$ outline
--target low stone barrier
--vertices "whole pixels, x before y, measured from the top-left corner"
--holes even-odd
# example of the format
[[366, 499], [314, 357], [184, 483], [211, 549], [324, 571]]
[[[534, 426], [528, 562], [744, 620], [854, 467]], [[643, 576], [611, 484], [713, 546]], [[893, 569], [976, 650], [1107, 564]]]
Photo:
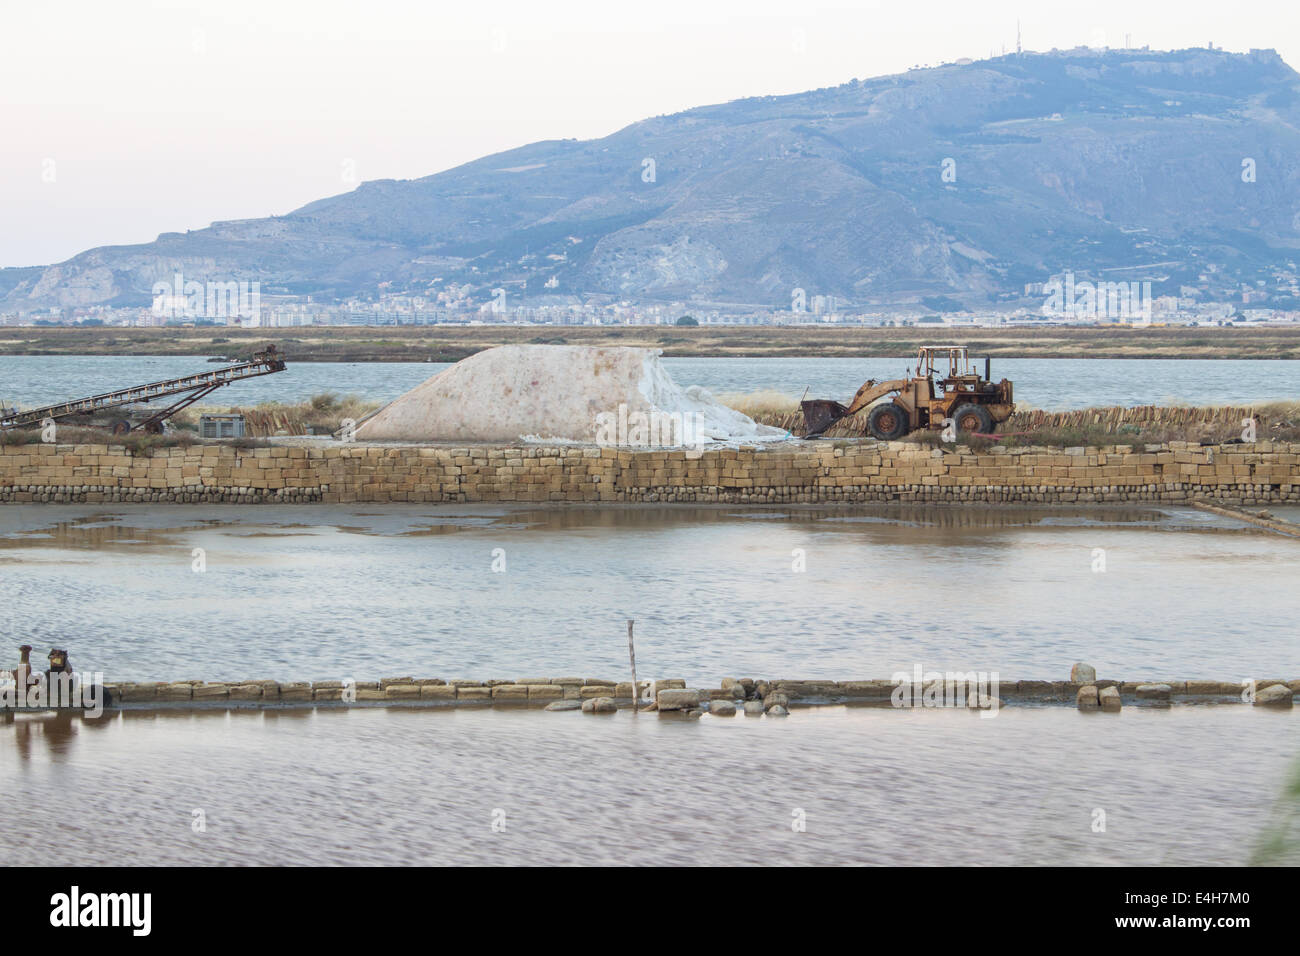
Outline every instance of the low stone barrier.
[[1265, 511], [1252, 514], [1227, 505], [1215, 505], [1202, 501], [1197, 501], [1192, 503], [1200, 510], [1226, 517], [1233, 518], [1280, 533], [1295, 536], [1300, 536], [1300, 524], [1277, 518]]
[[1179, 441], [1135, 450], [1128, 447], [942, 449], [909, 443], [862, 441], [789, 442], [765, 447], [639, 450], [576, 446], [295, 445], [243, 448], [225, 443], [133, 451], [121, 445], [0, 445], [0, 502], [339, 503], [406, 502], [641, 502], [794, 503], [898, 501], [1001, 502], [1186, 502], [1200, 499], [1231, 506], [1300, 501], [1300, 444], [1269, 442], [1204, 446]]
[[[274, 680], [142, 682], [104, 683], [115, 709], [142, 709], [156, 707], [402, 706], [526, 706], [595, 711], [632, 707], [632, 682], [573, 677], [484, 680], [399, 677], [373, 681], [278, 682]], [[690, 687], [681, 679], [640, 682], [638, 698], [665, 712], [700, 713], [719, 701], [730, 714], [739, 706], [749, 711], [773, 713], [775, 708], [853, 703], [891, 705], [899, 688], [920, 707], [929, 691], [966, 707], [966, 692], [976, 686], [975, 675], [946, 675], [943, 681], [852, 680], [848, 681], [726, 678], [716, 687]], [[1245, 701], [1274, 686], [1291, 694], [1300, 693], [1300, 679], [1267, 678], [1242, 681], [1193, 680], [1034, 680], [1000, 681], [990, 692], [1000, 703], [1082, 705], [1081, 697], [1104, 704], [1104, 699], [1166, 703], [1176, 700]], [[954, 696], [951, 684], [961, 685]]]

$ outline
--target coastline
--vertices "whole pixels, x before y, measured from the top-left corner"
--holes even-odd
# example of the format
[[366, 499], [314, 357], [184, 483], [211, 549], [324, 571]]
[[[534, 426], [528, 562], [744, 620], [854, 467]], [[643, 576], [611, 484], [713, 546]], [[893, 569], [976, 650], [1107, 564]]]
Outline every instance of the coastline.
[[1079, 359], [1300, 359], [1300, 327], [1067, 327], [962, 328], [939, 325], [898, 327], [827, 326], [620, 326], [614, 327], [510, 325], [448, 326], [360, 326], [247, 329], [225, 327], [97, 328], [0, 327], [0, 355], [223, 356], [235, 360], [274, 344], [292, 362], [455, 362], [490, 347], [509, 344], [561, 344], [585, 346], [630, 346], [662, 349], [665, 357], [799, 358], [914, 357], [920, 344], [951, 343], [994, 358]]

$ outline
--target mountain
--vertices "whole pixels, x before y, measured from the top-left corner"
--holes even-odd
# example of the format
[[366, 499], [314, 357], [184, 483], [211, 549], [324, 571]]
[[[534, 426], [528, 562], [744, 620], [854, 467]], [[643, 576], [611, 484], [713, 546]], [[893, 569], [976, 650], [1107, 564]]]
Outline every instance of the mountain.
[[1293, 270], [1300, 236], [1300, 77], [1270, 49], [1237, 54], [1210, 49], [1166, 51], [1074, 49], [945, 65], [793, 95], [754, 98], [648, 119], [596, 141], [541, 141], [414, 181], [373, 181], [279, 217], [215, 223], [205, 230], [160, 235], [152, 244], [95, 248], [49, 268], [0, 270], [0, 310], [148, 303], [152, 285], [182, 271], [187, 280], [260, 280], [263, 294], [283, 292], [328, 299], [399, 291], [469, 285], [474, 301], [486, 301], [497, 285], [533, 301], [600, 295], [639, 300], [681, 300], [788, 308], [795, 287], [857, 304], [931, 301], [977, 305], [1014, 295], [1060, 271], [1156, 282], [1158, 291], [1210, 275], [1227, 287]]

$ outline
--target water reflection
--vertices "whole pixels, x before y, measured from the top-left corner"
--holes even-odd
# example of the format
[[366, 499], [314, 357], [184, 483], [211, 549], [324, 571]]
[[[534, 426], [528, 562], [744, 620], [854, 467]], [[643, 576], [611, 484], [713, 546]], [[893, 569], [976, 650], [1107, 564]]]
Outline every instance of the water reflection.
[[25, 762], [39, 756], [46, 756], [58, 762], [72, 756], [83, 734], [103, 730], [114, 717], [110, 712], [93, 719], [67, 710], [53, 711], [5, 712], [0, 719], [0, 733], [12, 740], [17, 755]]
[[[20, 864], [28, 859], [14, 840], [34, 812], [65, 822], [79, 837], [42, 849], [44, 864], [627, 864], [990, 864], [1175, 865], [1244, 863], [1284, 781], [1300, 714], [1225, 705], [1127, 710], [1115, 719], [1062, 708], [1005, 711], [992, 721], [963, 712], [832, 708], [797, 710], [788, 718], [667, 720], [624, 712], [602, 719], [575, 713], [382, 710], [125, 713], [92, 726], [81, 720], [0, 727], [0, 774], [11, 785], [0, 805], [0, 853]], [[792, 808], [805, 811], [807, 831], [791, 831]], [[1090, 827], [1097, 806], [1108, 812], [1104, 834]], [[206, 830], [190, 828], [196, 809], [204, 814]], [[500, 810], [505, 830], [491, 827]]]
[[[1292, 640], [1294, 542], [1238, 522], [1182, 508], [997, 508], [968, 506], [543, 508], [475, 505], [318, 508], [19, 506], [0, 509], [1, 644], [69, 647], [80, 668], [103, 671], [109, 679], [365, 679], [404, 673], [443, 678], [579, 674], [619, 677], [626, 671], [626, 618], [637, 619], [646, 673], [715, 682], [726, 674], [841, 679], [885, 676], [919, 661], [932, 668], [995, 670], [1018, 677], [1062, 678], [1077, 658], [1116, 676], [1239, 678], [1300, 670], [1300, 651]], [[1105, 574], [1094, 570], [1098, 548], [1106, 554]], [[196, 547], [206, 555], [201, 574], [193, 566]]]

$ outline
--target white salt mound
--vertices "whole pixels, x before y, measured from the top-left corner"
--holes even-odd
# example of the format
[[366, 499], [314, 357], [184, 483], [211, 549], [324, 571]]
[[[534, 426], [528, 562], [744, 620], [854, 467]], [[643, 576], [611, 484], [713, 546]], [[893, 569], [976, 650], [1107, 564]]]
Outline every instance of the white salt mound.
[[656, 349], [512, 344], [477, 353], [425, 381], [364, 420], [355, 433], [358, 440], [443, 441], [565, 441], [634, 446], [677, 446], [730, 441], [769, 441], [790, 438], [785, 430], [755, 423], [751, 418], [719, 403], [702, 387], [683, 388], [672, 381]]

